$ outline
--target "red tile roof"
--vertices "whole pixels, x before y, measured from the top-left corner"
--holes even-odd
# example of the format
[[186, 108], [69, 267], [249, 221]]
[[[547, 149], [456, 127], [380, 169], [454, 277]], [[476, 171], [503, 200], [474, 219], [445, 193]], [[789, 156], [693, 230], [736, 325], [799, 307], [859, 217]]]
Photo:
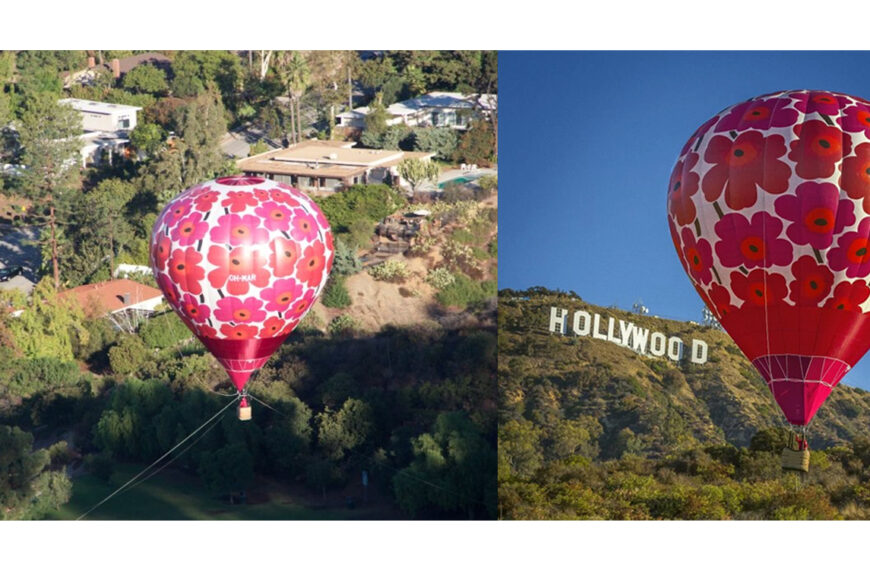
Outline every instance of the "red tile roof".
[[[144, 285], [128, 279], [117, 279], [108, 281], [76, 287], [59, 293], [58, 297], [75, 299], [86, 312], [93, 311], [108, 313], [151, 299], [162, 296], [162, 292], [157, 288]], [[129, 302], [124, 302], [124, 295], [129, 295]]]

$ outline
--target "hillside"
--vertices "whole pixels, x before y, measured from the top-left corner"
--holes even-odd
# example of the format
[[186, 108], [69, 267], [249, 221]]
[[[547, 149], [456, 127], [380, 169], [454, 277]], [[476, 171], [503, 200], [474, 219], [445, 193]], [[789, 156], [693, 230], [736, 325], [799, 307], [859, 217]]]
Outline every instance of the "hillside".
[[[640, 315], [586, 303], [573, 295], [553, 293], [511, 298], [503, 293], [499, 299], [499, 372], [503, 421], [525, 418], [541, 425], [550, 416], [601, 425], [597, 442], [601, 458], [617, 457], [626, 449], [656, 455], [690, 443], [747, 445], [759, 429], [786, 424], [762, 378], [725, 332], [696, 324]], [[699, 364], [640, 354], [608, 341], [567, 334], [549, 333], [550, 307], [601, 315], [602, 324], [610, 317], [685, 340], [700, 339], [709, 345], [708, 362]], [[810, 426], [812, 448], [830, 447], [870, 434], [870, 392], [842, 384], [837, 387]]]
[[[634, 314], [584, 303], [576, 294], [537, 289], [499, 292], [499, 514], [506, 519], [870, 519], [870, 392], [840, 384], [810, 426], [812, 456], [809, 474], [781, 471], [779, 454], [786, 440], [785, 421], [759, 374], [724, 332], [696, 324]], [[695, 340], [708, 344], [707, 363], [642, 355], [616, 342], [625, 326], [627, 339], [635, 338], [628, 322], [647, 331], [647, 352], [655, 331], [667, 338], [678, 337], [690, 348]], [[567, 331], [573, 330], [575, 310], [589, 314], [589, 336], [549, 332], [551, 306], [568, 310]], [[592, 338], [592, 331], [611, 336], [612, 340]], [[581, 332], [587, 331], [584, 316], [578, 323]], [[615, 319], [612, 331], [608, 331], [609, 318]], [[599, 328], [592, 321], [598, 314]]]

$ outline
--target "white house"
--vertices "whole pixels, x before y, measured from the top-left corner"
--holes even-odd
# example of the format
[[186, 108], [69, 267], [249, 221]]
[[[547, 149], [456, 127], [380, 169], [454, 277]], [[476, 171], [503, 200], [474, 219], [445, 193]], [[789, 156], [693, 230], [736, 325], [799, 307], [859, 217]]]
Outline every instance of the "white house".
[[[478, 95], [474, 94], [468, 95], [452, 92], [432, 92], [416, 98], [392, 104], [386, 110], [389, 116], [386, 122], [388, 126], [394, 125], [448, 127], [459, 129], [467, 129], [472, 118], [481, 113], [486, 114], [494, 111], [497, 105], [497, 95], [493, 94]], [[365, 117], [371, 110], [366, 106], [341, 113], [336, 116], [337, 126], [361, 129], [365, 127]]]
[[79, 99], [68, 98], [59, 100], [59, 104], [66, 104], [78, 111], [82, 118], [82, 125], [84, 133], [80, 136], [84, 142], [81, 153], [83, 168], [89, 163], [98, 163], [105, 157], [111, 163], [113, 154], [123, 151], [129, 144], [129, 134], [137, 125], [137, 113], [142, 107]]

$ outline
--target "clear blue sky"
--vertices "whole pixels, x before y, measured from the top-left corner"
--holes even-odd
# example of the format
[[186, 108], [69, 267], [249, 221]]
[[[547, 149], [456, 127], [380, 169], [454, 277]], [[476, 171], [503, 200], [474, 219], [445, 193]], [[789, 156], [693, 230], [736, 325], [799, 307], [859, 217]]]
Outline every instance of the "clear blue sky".
[[[837, 91], [870, 99], [870, 52], [499, 52], [499, 170], [499, 288], [524, 289], [535, 285], [574, 291], [591, 303], [628, 309], [640, 298], [653, 314], [674, 319], [700, 321], [703, 304], [684, 273], [670, 239], [666, 218], [666, 196], [669, 177], [681, 147], [698, 126], [726, 107], [763, 93], [792, 89], [819, 89]], [[870, 359], [867, 355], [843, 381], [870, 390]]]

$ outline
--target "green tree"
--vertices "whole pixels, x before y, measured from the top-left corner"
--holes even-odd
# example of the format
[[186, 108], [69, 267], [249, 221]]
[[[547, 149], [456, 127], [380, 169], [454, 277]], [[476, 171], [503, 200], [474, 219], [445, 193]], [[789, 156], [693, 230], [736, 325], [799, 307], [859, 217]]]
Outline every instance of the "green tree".
[[456, 130], [449, 128], [418, 128], [413, 131], [413, 150], [423, 152], [434, 152], [439, 159], [448, 160], [452, 157], [456, 150], [459, 138]]
[[496, 479], [495, 475], [496, 455], [495, 450], [463, 412], [446, 412], [438, 414], [432, 431], [413, 439], [414, 459], [410, 465], [395, 475], [393, 479], [394, 489], [399, 506], [413, 517], [428, 508], [435, 507], [446, 512], [465, 512], [470, 519], [477, 515], [493, 516], [495, 512], [495, 497]]
[[366, 403], [356, 399], [347, 399], [340, 410], [333, 412], [327, 410], [318, 414], [316, 418], [318, 447], [330, 458], [336, 460], [343, 458], [346, 451], [354, 449], [366, 441], [373, 429], [374, 425], [371, 408]]
[[144, 64], [136, 67], [128, 72], [124, 77], [122, 81], [123, 87], [135, 93], [146, 93], [154, 95], [159, 95], [165, 93], [168, 89], [168, 85], [165, 72], [161, 69], [149, 64]]
[[383, 102], [383, 93], [377, 93], [373, 101], [369, 103], [368, 112], [365, 116], [365, 130], [373, 135], [381, 135], [387, 128], [387, 121], [389, 117], [386, 107]]
[[479, 164], [483, 165], [491, 163], [495, 159], [496, 153], [496, 137], [491, 122], [478, 119], [472, 121], [470, 129], [465, 134], [462, 138], [456, 150], [454, 158], [457, 162], [464, 162], [472, 164]]
[[311, 79], [311, 71], [305, 58], [299, 51], [283, 51], [278, 54], [275, 60], [276, 70], [290, 100], [290, 134], [289, 139], [291, 143], [297, 143], [303, 141], [303, 134], [301, 104], [302, 97], [310, 85]]
[[411, 158], [402, 160], [397, 167], [399, 175], [407, 181], [411, 186], [411, 193], [416, 192], [420, 185], [427, 181], [437, 183], [438, 177], [440, 173], [440, 169], [437, 164], [431, 161]]
[[[13, 335], [16, 346], [29, 358], [52, 357], [61, 360], [73, 360], [73, 347], [75, 338], [87, 338], [87, 332], [82, 323], [84, 318], [80, 307], [76, 304], [59, 298], [49, 279], [44, 278], [34, 288], [30, 299], [21, 315], [7, 323]], [[19, 307], [23, 305], [20, 301], [13, 305]]]
[[209, 489], [214, 493], [227, 494], [236, 491], [243, 490], [253, 482], [254, 476], [254, 458], [244, 443], [232, 443], [222, 448], [209, 452], [203, 452], [200, 459], [198, 472]]
[[82, 128], [81, 118], [78, 112], [66, 105], [60, 105], [51, 95], [37, 95], [27, 100], [19, 125], [20, 140], [22, 148], [21, 163], [25, 168], [20, 188], [23, 195], [34, 203], [35, 209], [48, 227], [48, 240], [55, 289], [60, 288], [59, 253], [57, 234], [58, 219], [56, 207], [63, 193], [72, 193], [77, 187], [76, 175], [82, 141], [78, 138]]
[[130, 134], [130, 141], [135, 148], [150, 156], [153, 155], [165, 145], [166, 137], [165, 131], [156, 123], [144, 122], [139, 122]]
[[50, 471], [51, 458], [48, 450], [32, 451], [33, 436], [17, 427], [0, 425], [0, 519], [11, 520], [29, 520], [42, 518], [48, 511], [57, 509], [68, 501], [71, 495], [72, 484], [63, 472]]
[[132, 374], [138, 372], [141, 368], [145, 360], [149, 358], [149, 353], [144, 343], [137, 334], [128, 334], [121, 337], [117, 345], [109, 349], [109, 361], [113, 372], [117, 374], [124, 375]]
[[179, 148], [183, 156], [183, 179], [185, 187], [213, 177], [226, 167], [220, 148], [221, 137], [226, 133], [226, 124], [223, 105], [219, 96], [214, 92], [208, 92], [176, 110], [176, 119], [177, 131], [185, 145]]

